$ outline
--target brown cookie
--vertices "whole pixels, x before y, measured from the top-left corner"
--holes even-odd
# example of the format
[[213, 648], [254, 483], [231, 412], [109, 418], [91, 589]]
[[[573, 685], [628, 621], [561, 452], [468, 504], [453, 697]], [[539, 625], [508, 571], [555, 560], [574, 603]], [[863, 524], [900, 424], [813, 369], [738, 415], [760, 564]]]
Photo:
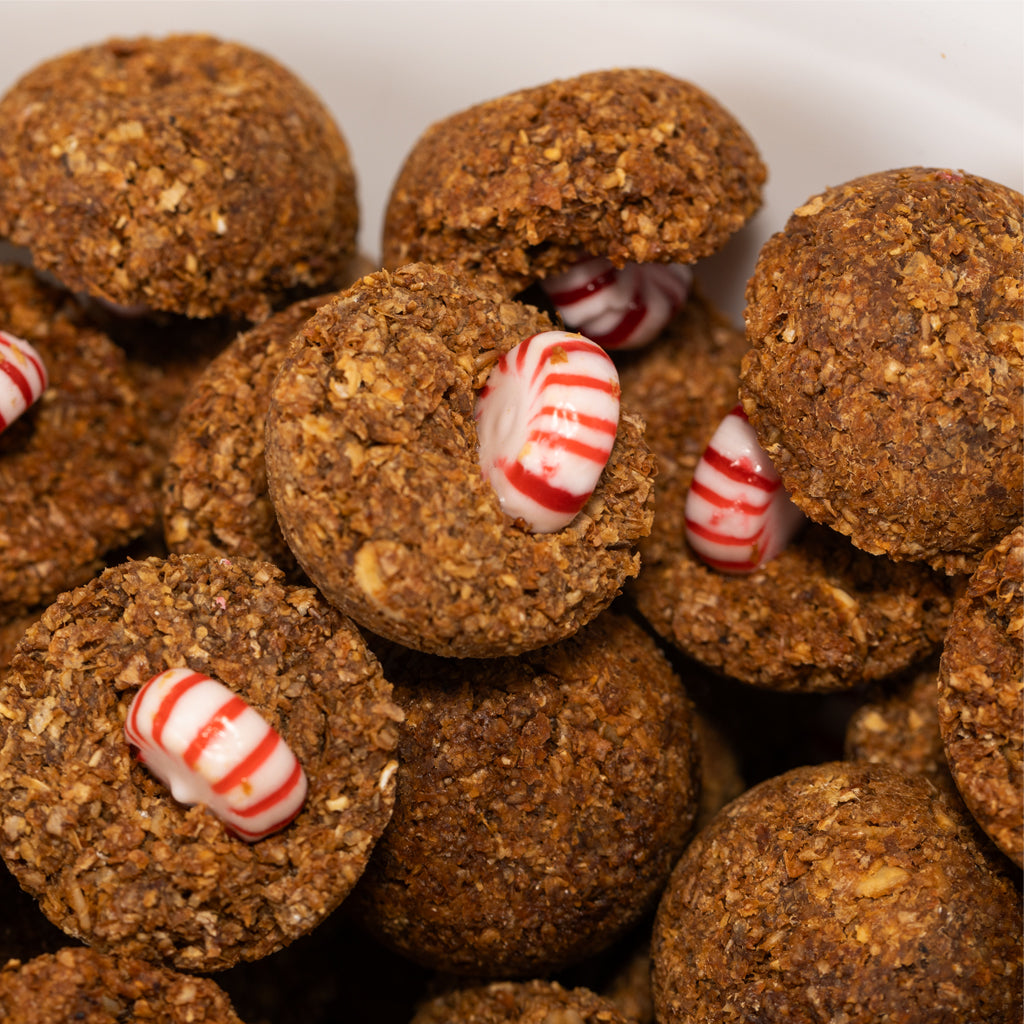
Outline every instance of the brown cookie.
[[532, 980], [520, 982], [496, 982], [489, 985], [453, 990], [423, 1003], [412, 1019], [411, 1024], [557, 1024], [630, 1024], [630, 1018], [619, 1011], [615, 1004], [601, 996], [584, 988], [565, 989], [555, 981]]
[[229, 998], [213, 980], [191, 976], [135, 958], [108, 955], [85, 947], [68, 947], [51, 954], [44, 954], [27, 962], [9, 961], [0, 972], [0, 1018], [16, 1024], [46, 1024], [81, 1021], [91, 1024], [117, 1024], [122, 1021], [151, 1021], [155, 1024], [241, 1024]]
[[922, 565], [902, 564], [858, 550], [838, 532], [812, 524], [774, 558], [749, 575], [727, 575], [704, 564], [686, 541], [685, 503], [698, 460], [724, 416], [737, 404], [739, 365], [748, 345], [742, 335], [706, 303], [695, 296], [654, 344], [619, 365], [623, 401], [645, 418], [645, 436], [658, 461], [654, 522], [650, 535], [640, 542], [642, 572], [627, 587], [642, 615], [664, 639], [709, 667], [747, 683], [774, 690], [820, 692], [842, 690], [901, 671], [940, 647], [952, 605], [953, 582]]
[[24, 267], [0, 267], [0, 327], [32, 343], [45, 365], [49, 383], [42, 396], [0, 434], [0, 618], [8, 620], [42, 608], [64, 590], [87, 581], [101, 566], [106, 553], [143, 533], [156, 520], [161, 456], [144, 398], [137, 391], [123, 352], [102, 333], [81, 323], [61, 307], [64, 297], [38, 283]]
[[798, 768], [756, 785], [722, 811], [692, 842], [681, 857], [659, 907], [652, 948], [655, 1006], [660, 1024], [757, 1021], [766, 1022], [842, 1021], [852, 1024], [980, 1021], [1001, 1024], [1022, 1018], [1021, 908], [1011, 879], [991, 868], [971, 831], [923, 776], [865, 762], [831, 762]]
[[[145, 958], [184, 969], [209, 971], [266, 955], [317, 925], [341, 902], [358, 877], [392, 809], [398, 712], [377, 661], [354, 628], [310, 588], [287, 587], [270, 564], [186, 555], [126, 563], [61, 596], [24, 635], [2, 684], [0, 852], [22, 887], [36, 896], [45, 914], [65, 931], [99, 949]], [[250, 844], [229, 834], [220, 820], [202, 805], [184, 806], [135, 757], [124, 735], [125, 716], [136, 692], [150, 677], [170, 667], [186, 667], [217, 679], [240, 695], [280, 733], [306, 771], [310, 790], [298, 818], [283, 830]]]
[[29, 249], [36, 266], [52, 273], [69, 288], [115, 304], [206, 317], [226, 313], [259, 320], [294, 289], [328, 290], [354, 253], [358, 217], [354, 175], [346, 143], [326, 106], [291, 72], [261, 52], [203, 35], [177, 35], [159, 39], [112, 40], [57, 56], [27, 73], [0, 100], [0, 236]]
[[678, 677], [650, 638], [634, 621], [609, 610], [567, 641], [514, 658], [451, 661], [406, 652], [384, 662], [406, 716], [397, 752], [401, 766], [394, 814], [350, 904], [373, 935], [410, 959], [442, 971], [481, 978], [544, 976], [606, 948], [649, 911], [686, 840], [696, 814], [699, 773], [690, 702]]
[[997, 846], [1019, 866], [1024, 866], [1024, 527], [1018, 526], [984, 556], [954, 608], [940, 661], [938, 696], [939, 727], [950, 770], [971, 813]]
[[1024, 501], [1024, 435], [1022, 347], [1022, 196], [1012, 189], [975, 176], [947, 170], [913, 167], [868, 175], [824, 191], [799, 208], [763, 248], [747, 288], [746, 330], [753, 349], [744, 361], [741, 390], [744, 408], [792, 498], [811, 518], [845, 534], [867, 552], [923, 562], [948, 573], [970, 572], [983, 553], [1017, 524]]
[[412, 261], [453, 262], [501, 282], [511, 294], [552, 273], [566, 269], [583, 255], [605, 256], [619, 267], [628, 261], [690, 263], [716, 250], [759, 208], [765, 170], [753, 142], [734, 117], [702, 89], [659, 71], [646, 69], [612, 69], [551, 82], [481, 103], [434, 124], [420, 137], [403, 164], [386, 207], [383, 235], [383, 265], [392, 269]]
[[637, 541], [650, 530], [653, 461], [642, 438], [642, 421], [623, 410], [611, 456], [591, 497], [570, 525], [551, 533], [532, 532], [503, 511], [497, 495], [480, 470], [474, 414], [477, 394], [498, 356], [534, 333], [552, 328], [545, 315], [455, 271], [419, 264], [366, 276], [321, 308], [305, 325], [274, 384], [267, 421], [266, 460], [271, 497], [285, 538], [302, 568], [330, 601], [373, 633], [425, 652], [453, 656], [486, 657], [519, 653], [569, 636], [609, 604], [628, 577], [638, 572]]
[[162, 517], [168, 549], [180, 553], [223, 554], [269, 561], [290, 572], [297, 568], [293, 554], [282, 536], [268, 492], [264, 454], [264, 427], [272, 383], [298, 330], [328, 296], [300, 300], [262, 323], [237, 336], [195, 381], [177, 419], [163, 483]]

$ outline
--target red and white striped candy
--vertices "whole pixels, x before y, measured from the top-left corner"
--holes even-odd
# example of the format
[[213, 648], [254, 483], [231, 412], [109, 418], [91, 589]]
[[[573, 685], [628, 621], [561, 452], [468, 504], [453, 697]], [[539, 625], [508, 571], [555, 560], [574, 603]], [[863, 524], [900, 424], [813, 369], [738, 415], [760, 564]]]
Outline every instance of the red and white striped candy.
[[778, 554], [805, 521], [804, 515], [790, 500], [768, 456], [760, 446], [741, 406], [737, 405], [720, 424], [697, 465], [685, 505], [686, 536], [691, 548], [710, 567], [729, 573], [750, 573]]
[[617, 370], [605, 350], [582, 336], [561, 331], [550, 331], [529, 337], [501, 357], [478, 396], [476, 410], [480, 464], [485, 477], [492, 484], [507, 515], [523, 519], [536, 532], [554, 532], [572, 521], [594, 490], [613, 447], [619, 420], [619, 383]]
[[284, 827], [299, 813], [309, 786], [301, 765], [283, 739], [249, 704], [218, 681], [186, 668], [165, 670], [141, 686], [130, 707], [125, 726], [127, 740], [138, 749], [140, 759], [170, 790], [175, 799], [186, 804], [203, 804], [216, 814], [233, 834], [252, 842]]
[[608, 350], [637, 348], [654, 339], [685, 303], [692, 285], [692, 271], [689, 266], [677, 264], [628, 264], [619, 270], [606, 258], [589, 258], [578, 263], [562, 273], [543, 280], [541, 284], [567, 326], [578, 331]]
[[4, 430], [40, 397], [48, 385], [47, 373], [40, 355], [29, 342], [0, 330], [0, 431]]

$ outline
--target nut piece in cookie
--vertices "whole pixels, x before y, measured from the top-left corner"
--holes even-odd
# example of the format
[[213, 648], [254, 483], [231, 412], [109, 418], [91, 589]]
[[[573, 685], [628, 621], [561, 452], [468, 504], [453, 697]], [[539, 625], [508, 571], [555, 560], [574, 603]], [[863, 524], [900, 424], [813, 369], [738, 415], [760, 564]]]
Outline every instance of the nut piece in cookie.
[[294, 289], [321, 290], [332, 287], [354, 254], [358, 218], [354, 173], [345, 141], [327, 108], [294, 74], [269, 57], [244, 46], [203, 35], [176, 35], [158, 39], [112, 40], [55, 57], [25, 74], [0, 100], [0, 237], [29, 250], [33, 263], [71, 289], [123, 309], [180, 313], [191, 317], [232, 316], [259, 320]]
[[[211, 971], [266, 956], [318, 925], [351, 891], [392, 811], [398, 721], [401, 716], [378, 662], [354, 627], [309, 587], [288, 587], [270, 564], [187, 555], [132, 561], [108, 569], [84, 586], [60, 596], [22, 636], [0, 689], [2, 747], [0, 853], [22, 887], [37, 898], [45, 915], [67, 933], [101, 950], [134, 956], [186, 970]], [[208, 808], [181, 804], [134, 756], [123, 727], [137, 690], [157, 673], [183, 665], [219, 680], [252, 707], [283, 738], [305, 771], [310, 789], [300, 812], [285, 828], [254, 843], [236, 838]]]
[[619, 363], [623, 402], [645, 419], [645, 437], [658, 461], [654, 522], [650, 535], [640, 542], [642, 570], [626, 587], [641, 614], [658, 634], [691, 657], [726, 675], [766, 689], [809, 692], [840, 691], [902, 671], [940, 648], [953, 601], [953, 581], [921, 564], [900, 563], [859, 550], [837, 531], [810, 523], [776, 556], [746, 575], [725, 574], [704, 564], [686, 538], [686, 502], [697, 465], [723, 417], [736, 403], [740, 364], [748, 346], [742, 334], [706, 302], [695, 296], [656, 342]]
[[1017, 524], [1024, 499], [1024, 438], [1022, 338], [1022, 196], [1006, 186], [967, 173], [911, 167], [871, 174], [826, 190], [800, 207], [762, 249], [747, 289], [746, 330], [752, 349], [744, 361], [740, 393], [746, 413], [795, 503], [811, 518], [849, 536], [859, 548], [896, 559], [922, 561], [949, 574], [973, 571], [982, 554]]
[[651, 528], [654, 466], [638, 418], [621, 409], [616, 439], [594, 492], [570, 524], [552, 533], [535, 533], [503, 511], [498, 495], [481, 473], [475, 413], [477, 398], [495, 361], [525, 338], [552, 327], [546, 315], [461, 272], [416, 263], [395, 271], [368, 275], [321, 307], [305, 324], [274, 383], [267, 420], [266, 463], [270, 493], [284, 537], [302, 568], [330, 601], [369, 631], [406, 646], [446, 656], [487, 657], [520, 653], [568, 637], [606, 607], [640, 566], [635, 545]]
[[685, 849], [659, 905], [652, 943], [653, 980], [657, 1020], [663, 1024], [758, 1021], [842, 1021], [853, 1024], [983, 1021], [999, 1024], [1020, 1019], [1022, 1010], [1021, 912], [1019, 896], [1009, 875], [993, 868], [967, 825], [923, 776], [864, 762], [833, 762], [797, 768], [756, 785], [726, 807]]
[[1024, 527], [1018, 526], [984, 556], [953, 610], [940, 661], [938, 702], [940, 731], [950, 770], [961, 794], [978, 823], [998, 847], [1019, 866], [1024, 866], [1024, 594]]
[[51, 954], [44, 954], [26, 962], [10, 960], [0, 972], [0, 1018], [15, 1024], [52, 1024], [56, 1022], [152, 1020], [167, 1024], [242, 1024], [225, 992], [212, 979], [195, 977], [133, 957], [115, 956], [85, 947], [68, 946]]
[[700, 769], [691, 704], [680, 680], [649, 636], [633, 621], [609, 609], [569, 640], [514, 658], [452, 661], [403, 650], [383, 659], [406, 717], [400, 730], [398, 791], [394, 815], [349, 903], [354, 913], [385, 945], [430, 968], [478, 978], [545, 976], [607, 948], [650, 911], [688, 837], [697, 812]]
[[498, 281], [510, 295], [542, 281], [568, 326], [613, 349], [645, 342], [686, 298], [691, 271], [663, 265], [687, 265], [718, 250], [758, 209], [766, 173], [753, 141], [731, 113], [699, 87], [657, 70], [631, 68], [596, 71], [531, 87], [474, 105], [429, 127], [411, 149], [393, 186], [383, 227], [383, 265], [391, 269], [413, 261], [452, 262], [474, 273]]

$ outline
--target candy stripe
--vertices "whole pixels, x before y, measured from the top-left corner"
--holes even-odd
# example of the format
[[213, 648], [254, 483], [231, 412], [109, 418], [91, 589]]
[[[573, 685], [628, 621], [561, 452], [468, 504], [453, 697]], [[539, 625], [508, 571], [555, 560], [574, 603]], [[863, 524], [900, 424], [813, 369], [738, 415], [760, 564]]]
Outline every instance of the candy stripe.
[[267, 761], [280, 740], [278, 734], [273, 731], [268, 731], [256, 748], [240, 763], [213, 785], [213, 792], [222, 793], [230, 791], [252, 775]]
[[20, 394], [26, 407], [33, 401], [32, 388], [24, 374], [10, 360], [4, 360], [0, 365], [0, 371], [7, 375], [9, 379]]
[[[163, 733], [167, 723], [178, 701], [182, 699], [189, 690], [203, 682], [206, 677], [199, 673], [192, 673], [176, 681], [167, 698], [162, 702], [154, 719], [151, 736], [154, 743], [163, 748]], [[137, 729], [137, 734], [141, 736], [141, 731]]]
[[0, 331], [0, 431], [5, 429], [39, 399], [48, 386], [48, 377], [44, 364], [35, 349], [26, 341]]
[[[614, 266], [605, 270], [586, 280], [580, 285], [573, 287], [558, 288], [552, 285], [548, 287], [547, 292], [550, 299], [558, 306], [571, 306], [614, 284], [618, 275]], [[601, 261], [592, 261], [597, 264]]]
[[245, 807], [237, 808], [232, 808], [233, 814], [240, 818], [251, 818], [263, 813], [278, 803], [298, 786], [302, 778], [303, 774], [301, 767], [296, 763], [291, 775], [279, 788], [260, 800]]
[[718, 544], [742, 546], [755, 544], [765, 534], [763, 525], [752, 533], [744, 536], [738, 536], [714, 530], [692, 519], [687, 518], [685, 522], [687, 529], [695, 535]]
[[758, 504], [751, 503], [739, 498], [733, 499], [726, 495], [716, 491], [701, 481], [695, 478], [691, 483], [691, 491], [705, 501], [720, 508], [726, 508], [739, 511], [750, 516], [757, 516], [765, 512], [769, 506], [769, 502]]
[[527, 469], [518, 461], [505, 462], [500, 468], [504, 476], [513, 487], [529, 497], [540, 506], [550, 511], [575, 515], [582, 506], [589, 494], [576, 494], [553, 485], [535, 473]]
[[776, 479], [770, 479], [744, 459], [727, 455], [715, 448], [713, 444], [709, 444], [702, 456], [706, 463], [728, 479], [757, 488], [770, 493], [776, 490], [780, 485], [780, 481]]
[[612, 420], [602, 417], [590, 415], [574, 410], [567, 416], [562, 408], [556, 405], [546, 405], [539, 410], [537, 417], [544, 416], [553, 416], [567, 418], [588, 429], [609, 434], [613, 436], [617, 433], [617, 424]]
[[232, 697], [221, 706], [202, 727], [184, 753], [183, 758], [188, 767], [195, 767], [206, 748], [212, 742], [223, 732], [228, 723], [239, 717], [248, 705], [237, 695]]

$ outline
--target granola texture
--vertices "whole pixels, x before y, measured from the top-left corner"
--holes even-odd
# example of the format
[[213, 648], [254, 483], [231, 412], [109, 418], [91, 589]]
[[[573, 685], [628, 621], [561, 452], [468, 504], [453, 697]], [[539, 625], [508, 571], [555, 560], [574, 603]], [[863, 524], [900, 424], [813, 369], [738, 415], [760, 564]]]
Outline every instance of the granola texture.
[[58, 293], [36, 282], [29, 270], [13, 266], [0, 267], [0, 328], [26, 339], [37, 349], [47, 368], [50, 385], [39, 400], [0, 434], [0, 622], [40, 610], [62, 591], [85, 582], [102, 567], [104, 554], [142, 534], [157, 518], [161, 459], [155, 429], [130, 373], [124, 353], [102, 333], [79, 322]]
[[744, 408], [794, 501], [813, 519], [843, 533], [864, 550], [902, 560], [923, 561], [946, 573], [972, 572], [984, 552], [1016, 526], [1024, 499], [1024, 391], [1021, 193], [974, 175], [941, 169], [913, 167], [871, 174], [829, 189], [809, 199], [763, 247], [747, 289], [746, 326], [752, 349], [744, 361], [741, 390]]
[[662, 638], [708, 667], [749, 684], [773, 690], [826, 693], [843, 690], [899, 672], [940, 648], [952, 607], [954, 582], [923, 565], [897, 562], [861, 551], [834, 530], [811, 523], [777, 556], [754, 573], [741, 576], [725, 574], [708, 567], [691, 550], [685, 538], [685, 499], [697, 465], [720, 420], [736, 405], [740, 363], [748, 347], [743, 335], [706, 302], [694, 296], [655, 343], [619, 365], [623, 401], [646, 419], [645, 437], [658, 462], [654, 521], [650, 535], [640, 542], [642, 571], [626, 588], [641, 614]]
[[16, 1024], [54, 1024], [58, 1022], [82, 1022], [86, 1024], [118, 1024], [125, 1021], [150, 1021], [154, 1024], [242, 1024], [227, 995], [213, 980], [191, 976], [135, 958], [114, 956], [84, 947], [68, 947], [51, 954], [44, 954], [24, 963], [13, 959], [0, 970], [0, 1018]]
[[393, 269], [411, 261], [452, 262], [501, 282], [511, 295], [540, 278], [565, 269], [584, 254], [607, 256], [618, 267], [627, 262], [692, 262], [717, 250], [759, 208], [766, 172], [753, 141], [731, 113], [700, 88], [659, 71], [644, 69], [611, 69], [542, 84], [476, 105], [430, 126], [409, 152], [395, 183], [384, 215], [383, 266]]
[[281, 533], [268, 491], [264, 453], [264, 427], [272, 383], [298, 330], [329, 297], [324, 295], [297, 301], [262, 323], [236, 336], [192, 385], [175, 425], [162, 491], [162, 518], [168, 550], [180, 553], [223, 554], [272, 562], [290, 573], [298, 568], [293, 555]]
[[949, 766], [964, 801], [980, 825], [998, 847], [1019, 866], [1024, 866], [1024, 527], [1018, 526], [985, 555], [954, 610], [940, 660], [938, 699], [939, 726]]
[[52, 273], [69, 288], [117, 304], [207, 317], [224, 313], [260, 320], [294, 288], [321, 291], [330, 286], [354, 252], [358, 217], [354, 174], [346, 143], [328, 109], [294, 74], [269, 57], [241, 45], [202, 35], [176, 35], [163, 38], [114, 39], [55, 57], [24, 75], [0, 100], [0, 236], [30, 249], [36, 266]]
[[727, 807], [691, 843], [679, 861], [658, 910], [652, 948], [655, 1006], [660, 1024], [747, 1021], [794, 1024], [841, 1020], [849, 1024], [875, 1024], [879, 1021], [1005, 1024], [1022, 1016], [1021, 913], [1019, 895], [1008, 876], [991, 868], [970, 829], [923, 776], [864, 762], [829, 762], [795, 769], [758, 784]]
[[[63, 594], [24, 635], [0, 687], [0, 853], [22, 887], [35, 896], [47, 917], [69, 934], [100, 950], [135, 956], [184, 970], [211, 971], [267, 955], [319, 924], [351, 890], [390, 815], [394, 796], [394, 751], [400, 714], [376, 660], [352, 625], [309, 588], [285, 586], [278, 570], [268, 564], [187, 555], [130, 562], [109, 569], [81, 588]], [[180, 665], [208, 674], [242, 695], [285, 739], [307, 772], [310, 795], [292, 825], [252, 845], [234, 838], [205, 807], [180, 805], [133, 755], [122, 729], [135, 690], [156, 673]]]
[[640, 567], [635, 545], [651, 529], [654, 464], [643, 438], [643, 422], [623, 408], [616, 443], [594, 493], [571, 525], [550, 534], [534, 533], [506, 515], [479, 466], [474, 412], [476, 396], [498, 356], [534, 333], [552, 329], [548, 318], [532, 307], [504, 298], [500, 291], [447, 268], [418, 264], [366, 276], [322, 307], [303, 327], [271, 390], [265, 453], [270, 493], [285, 539], [303, 570], [330, 601], [374, 634], [425, 652], [461, 658], [512, 655], [566, 638], [604, 609]]
[[412, 1018], [411, 1024], [631, 1024], [631, 1018], [622, 1013], [611, 1001], [585, 988], [566, 989], [556, 981], [531, 980], [518, 982], [494, 982], [489, 985], [460, 989], [440, 995], [424, 1003]]
[[478, 978], [543, 977], [605, 949], [650, 911], [687, 839], [697, 811], [700, 772], [691, 705], [680, 680], [653, 641], [633, 620], [609, 609], [568, 641], [514, 658], [451, 661], [406, 651], [383, 659], [405, 717], [398, 748], [400, 765], [395, 812], [349, 904], [362, 923], [385, 945], [430, 968]]

